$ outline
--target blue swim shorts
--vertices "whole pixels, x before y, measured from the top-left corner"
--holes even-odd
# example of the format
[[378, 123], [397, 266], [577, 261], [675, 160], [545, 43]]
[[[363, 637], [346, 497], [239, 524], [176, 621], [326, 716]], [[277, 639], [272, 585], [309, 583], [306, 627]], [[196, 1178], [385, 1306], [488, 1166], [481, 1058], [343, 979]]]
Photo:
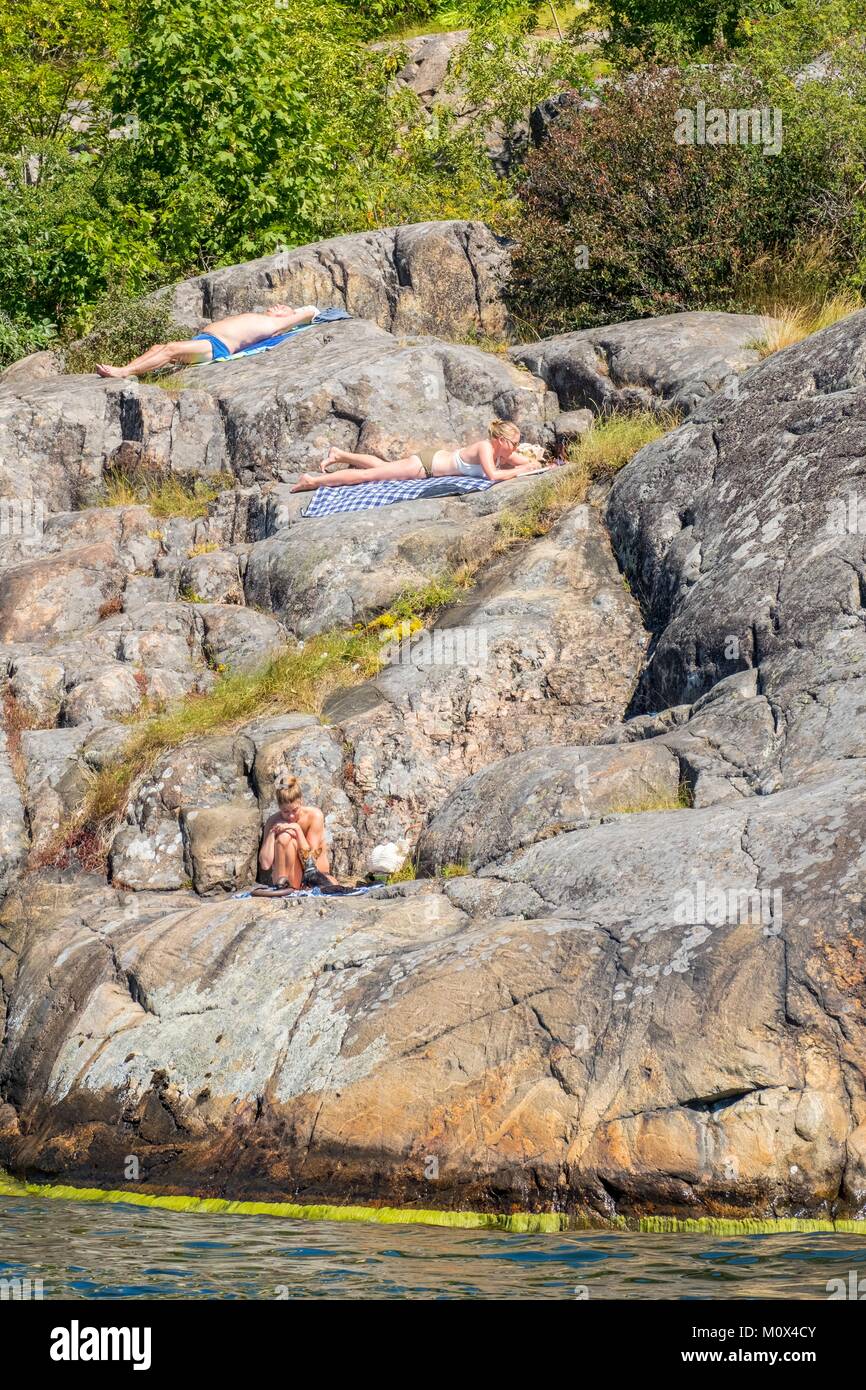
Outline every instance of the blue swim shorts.
[[212, 360], [218, 360], [225, 359], [232, 356], [232, 350], [221, 340], [217, 336], [204, 332], [196, 335], [191, 341], [207, 341], [211, 343], [212, 347]]

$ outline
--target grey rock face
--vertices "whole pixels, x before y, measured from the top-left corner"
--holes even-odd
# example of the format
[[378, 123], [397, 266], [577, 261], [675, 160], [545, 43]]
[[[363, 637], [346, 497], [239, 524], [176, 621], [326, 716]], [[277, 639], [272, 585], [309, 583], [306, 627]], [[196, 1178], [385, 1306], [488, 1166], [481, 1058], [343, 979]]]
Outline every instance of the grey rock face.
[[543, 379], [557, 395], [563, 411], [590, 408], [597, 412], [670, 408], [687, 415], [704, 398], [735, 382], [736, 375], [760, 360], [754, 345], [765, 334], [768, 320], [756, 315], [689, 312], [568, 333], [511, 349], [509, 356]]
[[5, 730], [0, 730], [0, 900], [25, 860], [29, 847], [29, 839], [22, 800], [9, 752], [9, 739]]
[[474, 330], [501, 335], [508, 319], [502, 296], [510, 265], [506, 247], [481, 222], [443, 221], [346, 235], [216, 271], [181, 283], [170, 294], [175, 320], [197, 331], [213, 319], [281, 302], [343, 308], [396, 334], [436, 334], [457, 338]]
[[741, 379], [737, 399], [708, 402], [679, 430], [644, 449], [615, 482], [607, 512], [615, 544], [658, 636], [635, 705], [645, 711], [686, 703], [695, 705], [681, 736], [699, 735], [753, 791], [768, 791], [830, 772], [838, 762], [866, 756], [862, 719], [864, 644], [862, 613], [865, 532], [858, 529], [859, 460], [866, 449], [866, 314], [861, 313], [770, 359]]
[[433, 872], [454, 864], [473, 869], [488, 865], [514, 850], [586, 825], [606, 814], [642, 810], [647, 803], [676, 802], [680, 778], [679, 759], [662, 743], [655, 739], [611, 748], [548, 746], [513, 755], [490, 765], [463, 782], [421, 833], [418, 850], [419, 864]]
[[493, 417], [514, 418], [531, 443], [550, 439], [556, 404], [541, 382], [507, 362], [472, 347], [424, 338], [399, 339], [368, 322], [354, 320], [313, 327], [268, 353], [235, 362], [213, 363], [186, 370], [171, 391], [130, 381], [105, 382], [95, 377], [70, 377], [13, 389], [0, 387], [0, 485], [7, 496], [42, 499], [47, 511], [69, 510], [97, 489], [106, 466], [137, 460], [181, 474], [212, 477], [230, 472], [245, 485], [288, 479], [303, 470], [318, 467], [328, 444], [397, 458], [430, 443], [456, 443], [484, 432]]
[[[0, 936], [0, 1164], [105, 1185], [134, 1141], [151, 1184], [234, 1195], [627, 1213], [746, 1215], [859, 1213], [866, 1209], [866, 1035], [863, 1028], [866, 774], [862, 688], [864, 547], [858, 483], [866, 447], [866, 313], [744, 372], [728, 391], [700, 401], [716, 342], [695, 369], [644, 366], [640, 389], [665, 402], [685, 392], [687, 423], [641, 452], [617, 477], [605, 511], [627, 590], [594, 506], [574, 508], [546, 535], [487, 564], [473, 593], [392, 655], [379, 679], [332, 697], [320, 718], [282, 712], [163, 753], [138, 783], [111, 848], [111, 885], [64, 873], [15, 879], [30, 834], [40, 850], [125, 738], [115, 707], [97, 702], [76, 727], [26, 730], [0, 781], [7, 885]], [[75, 718], [74, 700], [115, 690], [119, 671], [206, 685], [222, 652], [239, 661], [388, 604], [397, 587], [489, 543], [496, 511], [526, 484], [422, 510], [306, 524], [267, 453], [281, 439], [294, 467], [324, 421], [397, 451], [439, 419], [453, 431], [507, 392], [545, 439], [556, 415], [543, 384], [475, 351], [428, 341], [406, 344], [357, 322], [298, 339], [291, 374], [267, 359], [228, 366], [218, 391], [220, 421], [233, 420], [231, 467], [251, 485], [222, 499], [206, 522], [168, 527], [156, 542], [143, 509], [52, 517], [30, 559], [12, 545], [3, 574], [7, 693], [36, 719]], [[276, 773], [287, 768], [322, 809], [339, 871], [363, 867], [371, 846], [410, 840], [424, 869], [464, 869], [346, 900], [229, 900], [225, 892], [250, 880]], [[209, 385], [182, 406], [124, 387], [143, 413], [117, 430], [185, 468], [196, 456], [222, 468], [226, 443], [203, 449]], [[236, 603], [175, 601], [197, 559], [223, 600], [237, 579]], [[391, 367], [411, 410], [400, 420], [385, 393]], [[120, 583], [120, 609], [100, 617], [106, 575]], [[428, 402], [420, 372], [433, 361], [445, 394]], [[350, 381], [356, 413], [345, 411], [336, 380]], [[427, 1156], [439, 1158], [439, 1183], [424, 1177]]]
[[[14, 1111], [0, 1138], [0, 1160], [78, 1178], [112, 1170], [135, 1131], [147, 1181], [194, 1186], [216, 1171], [220, 1193], [249, 1196], [289, 1190], [308, 1199], [368, 1195], [374, 1163], [379, 1200], [482, 1203], [493, 1184], [504, 1202], [596, 1212], [656, 1210], [745, 1214], [859, 1209], [866, 1198], [858, 950], [866, 783], [853, 768], [838, 781], [712, 810], [623, 816], [603, 826], [553, 835], [442, 891], [435, 883], [343, 902], [223, 902], [192, 909], [184, 893], [172, 904], [143, 893], [131, 916], [122, 899], [103, 889], [69, 904], [31, 894], [28, 928], [18, 908], [7, 909], [6, 935], [19, 953], [3, 967], [11, 1011], [1, 1082]], [[429, 1154], [439, 1159], [440, 1180], [431, 1185], [423, 1170]], [[840, 866], [839, 841], [860, 848]], [[69, 1142], [86, 1125], [88, 1146]]]

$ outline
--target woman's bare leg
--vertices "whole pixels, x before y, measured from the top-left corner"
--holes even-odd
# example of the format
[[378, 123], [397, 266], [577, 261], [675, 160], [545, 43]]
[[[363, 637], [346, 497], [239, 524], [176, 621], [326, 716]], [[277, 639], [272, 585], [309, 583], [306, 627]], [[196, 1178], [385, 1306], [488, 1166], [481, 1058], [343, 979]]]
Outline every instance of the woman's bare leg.
[[272, 882], [275, 884], [286, 878], [292, 888], [300, 888], [303, 877], [303, 870], [298, 850], [296, 838], [287, 832], [276, 836], [274, 858], [271, 874]]
[[389, 480], [419, 480], [425, 475], [417, 457], [410, 457], [388, 463], [378, 459], [375, 466], [368, 466], [339, 470], [328, 475], [303, 474], [290, 491], [296, 492], [326, 487], [351, 485]]
[[349, 452], [332, 445], [322, 465], [323, 473], [332, 463], [340, 463], [347, 467], [352, 467], [364, 469], [379, 467], [386, 461], [380, 457], [370, 454]]
[[206, 341], [180, 340], [162, 344], [157, 344], [121, 368], [98, 363], [96, 370], [100, 376], [114, 378], [124, 378], [153, 371], [173, 363], [193, 364], [212, 360], [213, 346]]

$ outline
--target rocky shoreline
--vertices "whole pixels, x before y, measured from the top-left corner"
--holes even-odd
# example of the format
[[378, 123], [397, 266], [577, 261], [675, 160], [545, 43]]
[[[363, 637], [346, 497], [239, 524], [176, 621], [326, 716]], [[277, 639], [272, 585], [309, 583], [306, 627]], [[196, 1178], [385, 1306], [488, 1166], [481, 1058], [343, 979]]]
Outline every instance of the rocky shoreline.
[[[0, 655], [5, 731], [0, 756], [0, 1169], [44, 1181], [236, 1199], [615, 1218], [858, 1218], [866, 1202], [864, 862], [864, 545], [855, 510], [866, 443], [866, 312], [760, 362], [750, 316], [690, 313], [568, 335], [499, 353], [444, 338], [443, 305], [466, 337], [502, 330], [508, 252], [481, 225], [445, 223], [346, 238], [190, 281], [174, 295], [191, 319], [291, 297], [337, 304], [356, 318], [312, 330], [262, 358], [192, 369], [166, 387], [61, 375], [21, 362], [0, 380], [0, 494], [45, 508], [40, 535], [0, 537]], [[330, 696], [320, 715], [290, 708], [165, 749], [135, 781], [101, 866], [49, 860], [58, 832], [126, 741], [143, 699], [175, 701], [318, 635], [375, 619], [405, 594], [472, 560], [475, 583], [436, 618], [434, 631], [483, 638], [483, 662], [414, 660]], [[552, 445], [576, 411], [677, 408], [683, 421], [539, 535], [500, 554], [493, 543], [502, 514], [532, 497], [533, 479], [471, 496], [306, 521], [290, 483], [330, 442], [392, 453], [483, 427], [494, 413], [515, 419], [530, 441]], [[360, 874], [375, 846], [408, 841], [422, 876], [351, 899], [258, 900], [231, 896], [248, 886], [277, 768], [286, 766], [323, 810], [340, 871]], [[95, 506], [105, 475], [145, 463], [214, 485], [206, 517], [158, 519], [143, 505]]]

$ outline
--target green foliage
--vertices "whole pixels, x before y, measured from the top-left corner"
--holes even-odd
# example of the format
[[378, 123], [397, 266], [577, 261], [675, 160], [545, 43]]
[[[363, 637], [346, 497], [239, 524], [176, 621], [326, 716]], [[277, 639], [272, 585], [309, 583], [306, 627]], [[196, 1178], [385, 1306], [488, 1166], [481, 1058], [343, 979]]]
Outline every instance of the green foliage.
[[[547, 142], [531, 156], [522, 192], [521, 248], [516, 259], [515, 308], [539, 333], [689, 309], [746, 307], [737, 293], [756, 265], [774, 262], [821, 235], [829, 241], [836, 280], [857, 288], [866, 269], [864, 229], [866, 58], [856, 43], [833, 51], [838, 77], [795, 85], [782, 65], [783, 42], [769, 52], [761, 38], [743, 50], [755, 67], [647, 69], [605, 88], [597, 110], [573, 109], [556, 123]], [[779, 106], [784, 134], [780, 154], [766, 156], [760, 144], [712, 146], [677, 142], [673, 137], [680, 108], [694, 109], [698, 100], [729, 110]], [[582, 265], [579, 247], [587, 247], [588, 264]]]
[[0, 311], [0, 370], [26, 355], [50, 347], [55, 337], [55, 328], [53, 323], [49, 321], [34, 322], [28, 319], [14, 319], [4, 312]]
[[102, 117], [100, 96], [109, 67], [123, 40], [130, 3], [126, 0], [18, 0], [0, 9], [0, 148], [3, 154], [18, 158], [25, 149], [73, 136], [72, 117], [90, 127], [98, 126]]
[[735, 42], [742, 17], [758, 8], [748, 0], [595, 0], [581, 22], [581, 30], [600, 29], [605, 33], [604, 47], [622, 60], [628, 56], [659, 60], [680, 59], [713, 46], [730, 46]]
[[87, 334], [84, 338], [69, 345], [65, 352], [67, 371], [79, 373], [93, 372], [97, 362], [127, 362], [154, 344], [188, 336], [188, 332], [173, 321], [169, 296], [143, 298], [129, 294], [121, 282], [110, 287], [88, 311], [78, 325]]
[[177, 272], [230, 259], [237, 260], [315, 238], [337, 218], [345, 168], [364, 165], [383, 153], [393, 136], [393, 121], [386, 95], [395, 57], [363, 46], [348, 9], [341, 5], [289, 0], [273, 8], [252, 0], [143, 0], [127, 52], [113, 85], [115, 112], [135, 111], [139, 137], [130, 143], [129, 179], [142, 205], [154, 215], [154, 236], [163, 260]]
[[516, 22], [507, 18], [489, 22], [475, 29], [452, 63], [446, 87], [452, 91], [459, 90], [465, 111], [473, 113], [474, 120], [482, 130], [500, 126], [508, 136], [529, 119], [532, 111], [540, 101], [563, 87], [587, 91], [592, 81], [591, 59], [572, 43], [540, 39], [527, 41], [528, 19]]

